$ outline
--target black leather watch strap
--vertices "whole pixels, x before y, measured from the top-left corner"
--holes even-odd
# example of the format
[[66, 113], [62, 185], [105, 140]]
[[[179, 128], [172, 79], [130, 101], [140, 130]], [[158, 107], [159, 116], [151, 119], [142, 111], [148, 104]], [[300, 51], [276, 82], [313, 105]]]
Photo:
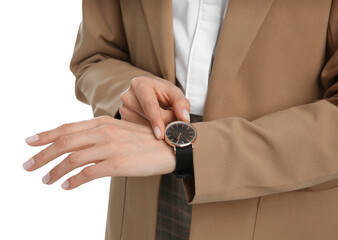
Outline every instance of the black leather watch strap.
[[181, 178], [192, 177], [194, 176], [193, 165], [193, 150], [192, 145], [190, 145], [186, 147], [176, 147], [176, 168], [173, 173], [176, 177]]

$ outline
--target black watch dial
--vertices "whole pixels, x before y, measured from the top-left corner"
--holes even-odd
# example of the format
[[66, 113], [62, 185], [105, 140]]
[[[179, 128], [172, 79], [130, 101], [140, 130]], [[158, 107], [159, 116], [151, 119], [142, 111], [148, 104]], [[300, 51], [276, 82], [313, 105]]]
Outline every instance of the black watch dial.
[[166, 140], [170, 145], [182, 147], [190, 145], [194, 140], [196, 136], [196, 132], [194, 127], [190, 124], [182, 121], [175, 121], [167, 125], [165, 133], [166, 139]]

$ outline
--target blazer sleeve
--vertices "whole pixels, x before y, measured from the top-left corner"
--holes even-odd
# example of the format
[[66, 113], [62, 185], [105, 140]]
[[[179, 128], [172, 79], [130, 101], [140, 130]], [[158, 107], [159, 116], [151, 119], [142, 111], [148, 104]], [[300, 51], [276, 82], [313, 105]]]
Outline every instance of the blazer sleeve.
[[297, 106], [268, 114], [252, 121], [239, 117], [232, 117], [222, 118], [207, 122], [198, 122], [193, 124], [197, 131], [197, 137], [194, 146], [194, 178], [183, 180], [186, 194], [189, 204], [236, 200], [301, 189], [327, 182], [338, 178], [338, 38], [338, 1], [334, 0], [332, 4], [327, 33], [327, 60], [321, 74], [320, 80], [325, 89], [323, 97], [311, 103]]
[[120, 120], [120, 115], [118, 110], [121, 103], [119, 98], [120, 94], [128, 88], [133, 77], [140, 76], [151, 76], [156, 77], [151, 73], [131, 65], [126, 36], [124, 30], [119, 0], [103, 0], [97, 1], [87, 0], [83, 0], [82, 5], [82, 20], [78, 30], [75, 46], [70, 65], [70, 70], [76, 76], [75, 89], [75, 94], [77, 99], [83, 103], [91, 105], [95, 117], [102, 115], [109, 115]]

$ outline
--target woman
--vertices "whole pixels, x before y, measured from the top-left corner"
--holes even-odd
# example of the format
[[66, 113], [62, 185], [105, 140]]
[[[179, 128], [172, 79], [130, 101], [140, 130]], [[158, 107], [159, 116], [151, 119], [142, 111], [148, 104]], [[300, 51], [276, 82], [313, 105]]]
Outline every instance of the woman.
[[[80, 166], [95, 162], [62, 184], [64, 189], [73, 189], [86, 182], [101, 177], [112, 176], [106, 231], [106, 239], [278, 239], [337, 239], [338, 207], [338, 167], [337, 154], [338, 110], [337, 55], [338, 37], [338, 0], [307, 1], [281, 0], [200, 1], [196, 9], [196, 1], [123, 0], [99, 1], [83, 0], [83, 16], [70, 67], [76, 78], [76, 98], [93, 107], [94, 119], [64, 125], [28, 138], [28, 143], [33, 146], [53, 143], [23, 165], [31, 172], [66, 152], [73, 152], [43, 178], [45, 183], [52, 184], [65, 174]], [[177, 166], [173, 148], [164, 141], [166, 123], [178, 120], [189, 122], [190, 116], [197, 120], [192, 123], [198, 135], [193, 143], [193, 177], [175, 178], [172, 173]]]

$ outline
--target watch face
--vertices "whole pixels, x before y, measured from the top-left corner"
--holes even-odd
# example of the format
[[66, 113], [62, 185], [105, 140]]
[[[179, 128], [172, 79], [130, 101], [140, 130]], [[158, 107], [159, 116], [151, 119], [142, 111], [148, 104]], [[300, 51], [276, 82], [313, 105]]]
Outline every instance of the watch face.
[[190, 124], [183, 121], [175, 121], [167, 125], [165, 132], [165, 139], [170, 145], [182, 147], [190, 145], [194, 140], [196, 136], [196, 132], [194, 127]]

